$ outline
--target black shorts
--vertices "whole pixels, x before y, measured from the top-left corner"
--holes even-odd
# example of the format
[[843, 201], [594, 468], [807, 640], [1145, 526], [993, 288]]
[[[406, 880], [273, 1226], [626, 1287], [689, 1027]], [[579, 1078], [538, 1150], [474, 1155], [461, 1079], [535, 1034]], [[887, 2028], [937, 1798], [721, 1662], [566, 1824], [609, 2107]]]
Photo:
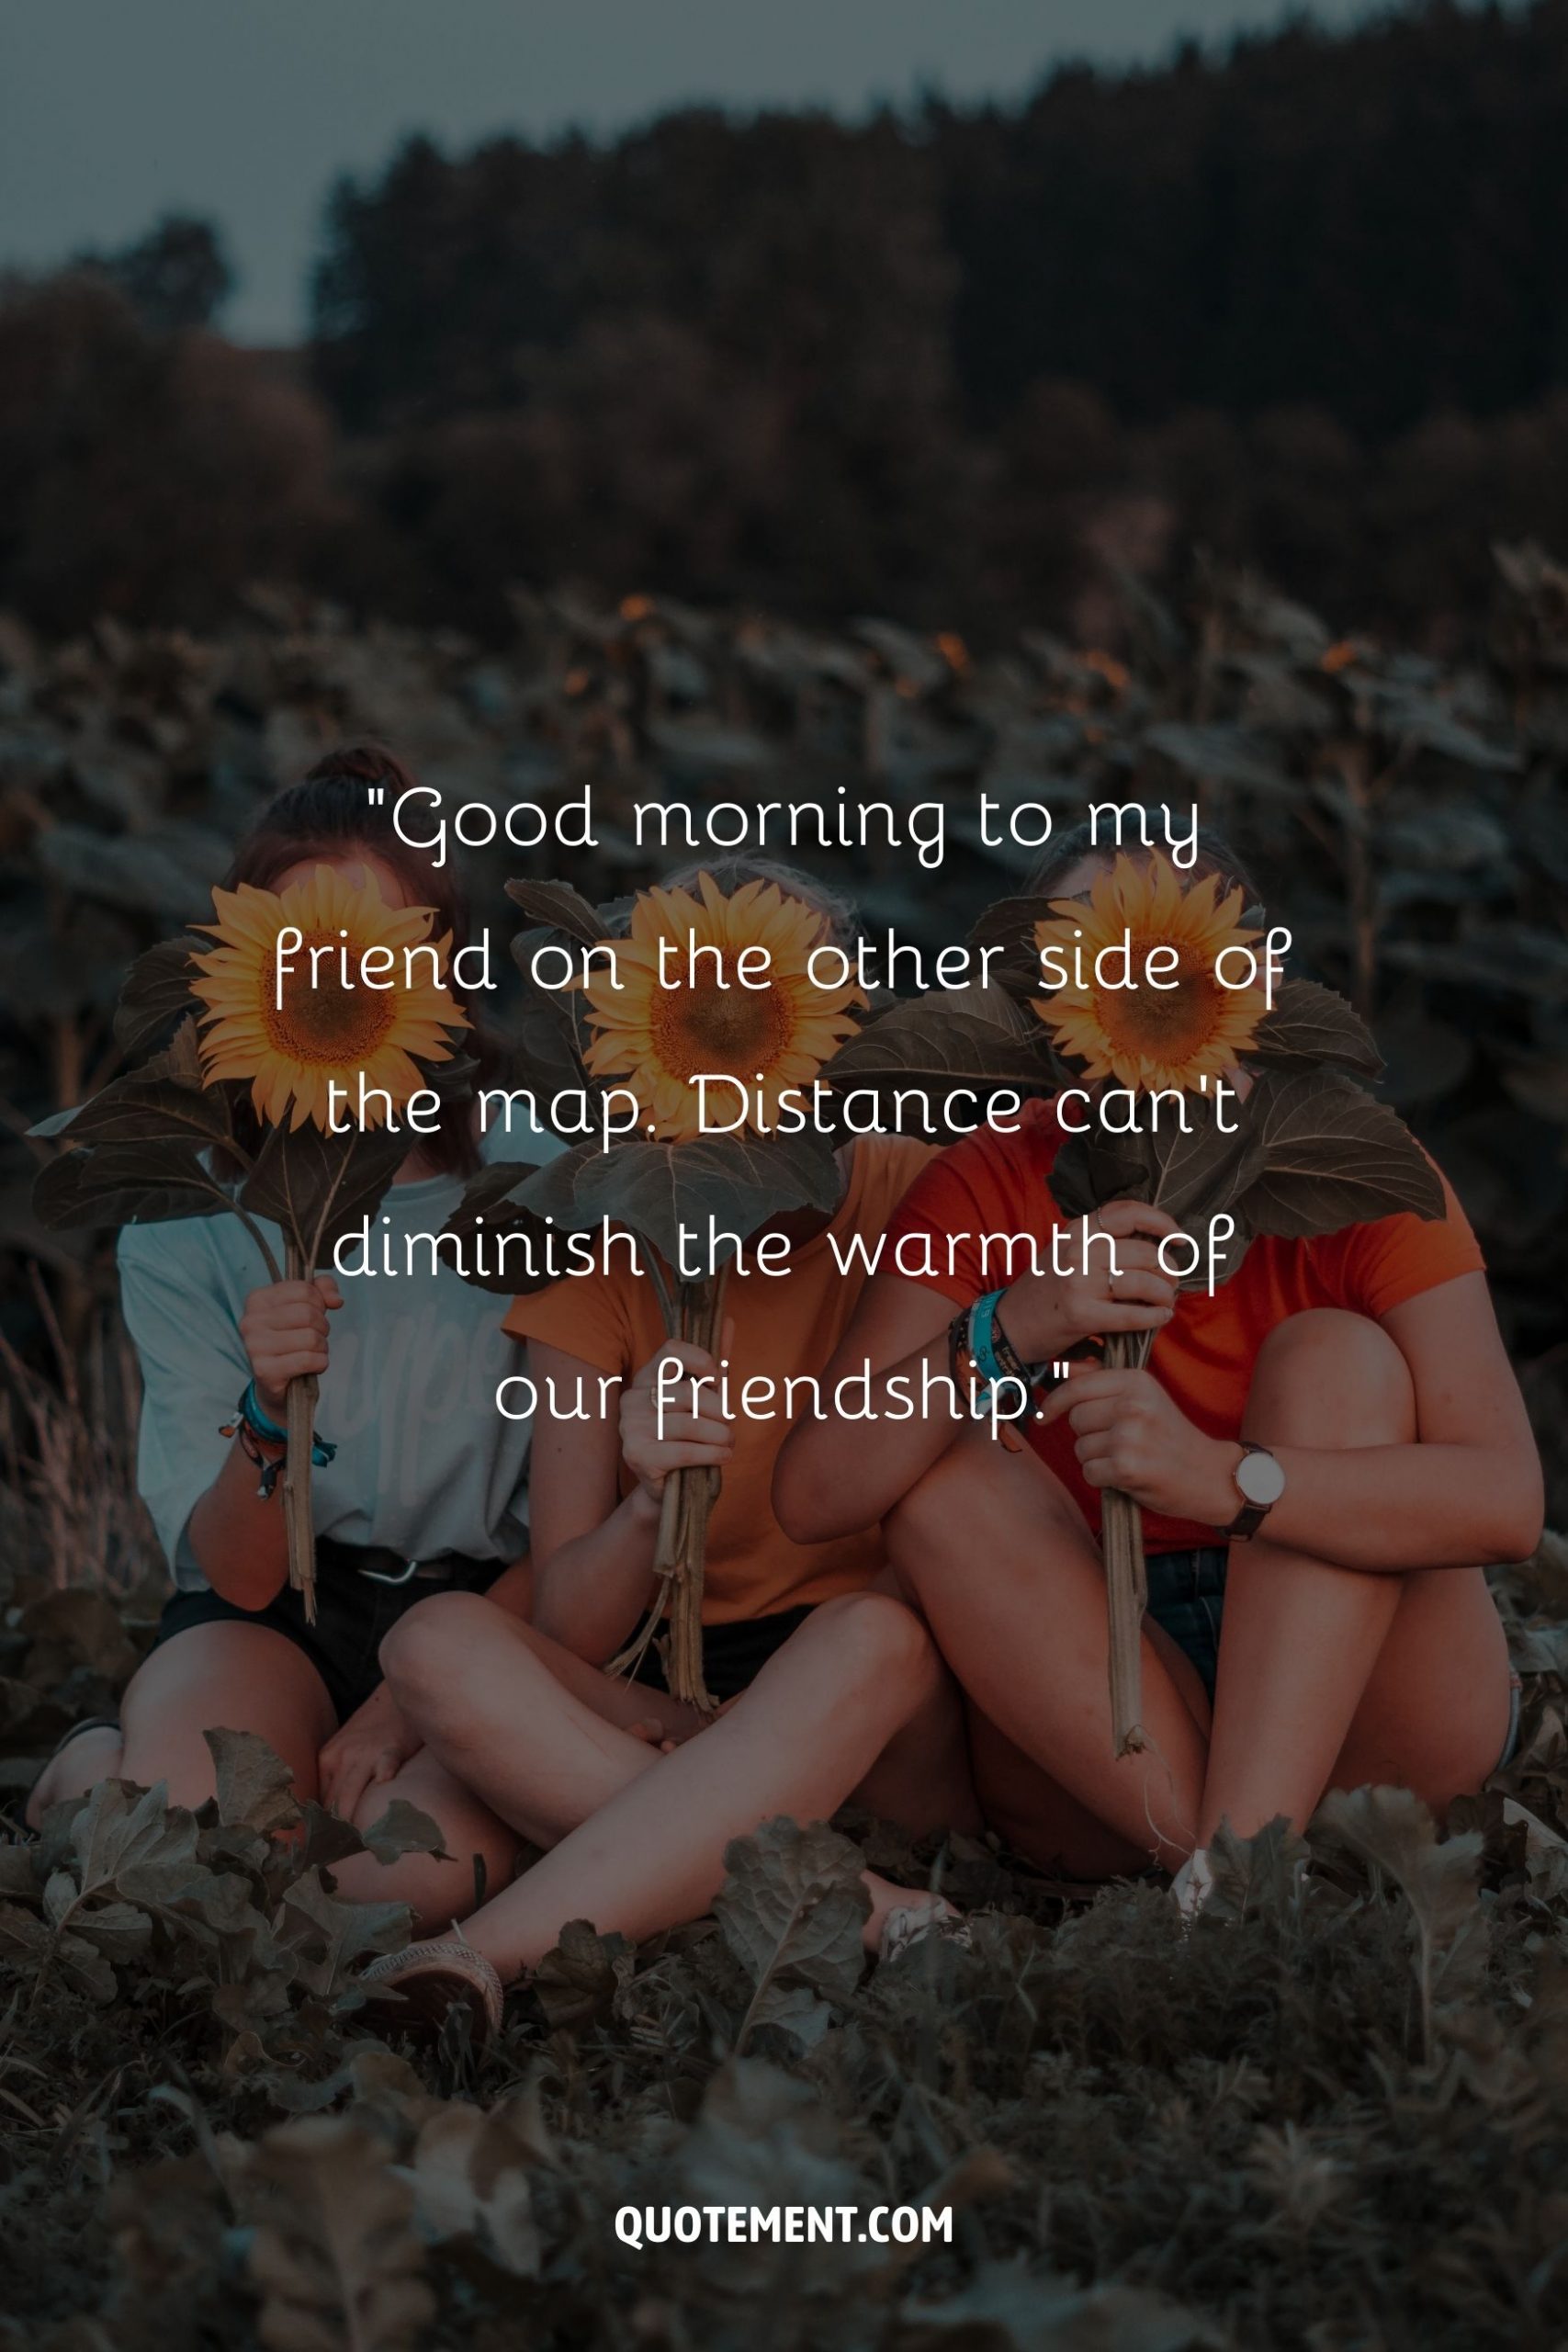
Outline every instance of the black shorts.
[[[810, 1604], [746, 1621], [704, 1627], [704, 1677], [711, 1695], [721, 1702], [748, 1687], [761, 1670], [813, 1611]], [[650, 1645], [631, 1679], [667, 1692], [668, 1685], [661, 1659]]]
[[285, 1636], [305, 1654], [323, 1682], [340, 1724], [367, 1699], [383, 1679], [378, 1656], [382, 1640], [400, 1617], [419, 1601], [447, 1590], [485, 1591], [507, 1565], [498, 1561], [454, 1560], [452, 1576], [445, 1580], [416, 1577], [394, 1585], [363, 1575], [354, 1565], [354, 1546], [322, 1544], [319, 1547], [316, 1623], [307, 1625], [300, 1594], [288, 1585], [265, 1608], [250, 1611], [209, 1590], [175, 1593], [164, 1607], [154, 1647], [194, 1627], [217, 1623], [260, 1624]]

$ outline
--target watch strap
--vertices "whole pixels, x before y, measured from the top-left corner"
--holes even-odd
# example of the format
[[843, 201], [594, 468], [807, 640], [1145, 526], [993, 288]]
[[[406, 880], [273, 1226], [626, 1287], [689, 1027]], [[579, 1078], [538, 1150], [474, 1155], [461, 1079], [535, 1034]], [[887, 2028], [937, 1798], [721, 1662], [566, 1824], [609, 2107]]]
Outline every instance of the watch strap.
[[[1250, 1502], [1244, 1498], [1240, 1509], [1231, 1522], [1220, 1531], [1228, 1540], [1240, 1542], [1251, 1540], [1273, 1507], [1271, 1503]], [[1267, 1453], [1270, 1450], [1255, 1442], [1240, 1441], [1244, 1458], [1250, 1453]]]

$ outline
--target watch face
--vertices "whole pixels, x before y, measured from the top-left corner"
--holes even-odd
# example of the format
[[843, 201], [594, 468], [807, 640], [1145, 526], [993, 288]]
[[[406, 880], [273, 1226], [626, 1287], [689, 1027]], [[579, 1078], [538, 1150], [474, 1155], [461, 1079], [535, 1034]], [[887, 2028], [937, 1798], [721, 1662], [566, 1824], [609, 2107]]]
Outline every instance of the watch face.
[[1254, 1452], [1245, 1454], [1235, 1473], [1235, 1483], [1248, 1502], [1268, 1507], [1278, 1501], [1284, 1489], [1285, 1478], [1281, 1465], [1272, 1454], [1266, 1452]]

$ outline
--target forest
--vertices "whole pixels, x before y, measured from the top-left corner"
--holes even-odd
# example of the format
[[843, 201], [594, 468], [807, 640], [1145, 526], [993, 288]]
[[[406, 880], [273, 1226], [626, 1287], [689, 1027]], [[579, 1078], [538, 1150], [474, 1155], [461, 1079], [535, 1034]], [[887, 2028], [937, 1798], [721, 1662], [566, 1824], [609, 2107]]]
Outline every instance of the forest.
[[993, 639], [1029, 619], [1103, 639], [1108, 569], [1160, 581], [1196, 542], [1227, 563], [1251, 563], [1349, 626], [1390, 628], [1442, 652], [1468, 640], [1487, 611], [1494, 537], [1568, 544], [1568, 0], [1475, 8], [1430, 0], [1334, 36], [1307, 23], [1130, 74], [1059, 68], [1016, 106], [960, 108], [937, 96], [852, 123], [819, 114], [676, 112], [604, 141], [499, 139], [461, 155], [414, 137], [377, 175], [339, 184], [324, 209], [302, 347], [254, 353], [221, 336], [231, 269], [211, 224], [174, 218], [121, 249], [0, 290], [0, 598], [47, 628], [74, 628], [100, 609], [145, 621], [203, 623], [256, 578], [300, 582], [360, 612], [496, 636], [513, 582], [774, 604], [826, 622], [870, 612]]

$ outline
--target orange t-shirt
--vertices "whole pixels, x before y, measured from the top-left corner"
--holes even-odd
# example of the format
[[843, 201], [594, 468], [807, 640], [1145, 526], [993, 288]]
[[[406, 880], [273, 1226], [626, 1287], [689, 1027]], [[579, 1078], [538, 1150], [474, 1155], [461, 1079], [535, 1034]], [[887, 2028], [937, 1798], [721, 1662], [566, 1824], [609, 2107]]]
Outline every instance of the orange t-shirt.
[[[866, 1588], [879, 1571], [884, 1553], [876, 1528], [815, 1544], [792, 1543], [773, 1517], [772, 1489], [775, 1461], [789, 1430], [782, 1384], [786, 1375], [821, 1375], [845, 1332], [864, 1282], [863, 1270], [840, 1272], [831, 1247], [859, 1234], [870, 1244], [883, 1234], [896, 1204], [936, 1148], [913, 1140], [865, 1136], [855, 1142], [844, 1194], [828, 1228], [791, 1252], [783, 1274], [731, 1271], [725, 1305], [735, 1328], [727, 1361], [733, 1405], [748, 1377], [768, 1377], [781, 1384], [769, 1420], [735, 1412], [735, 1448], [709, 1521], [703, 1615], [708, 1624], [749, 1620]], [[602, 1372], [629, 1379], [662, 1348], [666, 1334], [653, 1284], [618, 1263], [612, 1272], [565, 1277], [542, 1292], [515, 1299], [503, 1327], [514, 1337], [544, 1342]]]
[[[1403, 1213], [1304, 1241], [1266, 1237], [1254, 1239], [1235, 1274], [1211, 1295], [1201, 1290], [1180, 1294], [1173, 1318], [1156, 1337], [1150, 1368], [1187, 1418], [1209, 1436], [1237, 1437], [1257, 1357], [1266, 1338], [1283, 1319], [1310, 1308], [1342, 1308], [1376, 1319], [1426, 1290], [1483, 1268], [1483, 1253], [1446, 1180], [1447, 1218], [1431, 1222]], [[890, 1225], [883, 1266], [894, 1272], [893, 1251], [901, 1237], [931, 1235], [938, 1272], [908, 1272], [962, 1306], [1007, 1281], [1006, 1257], [992, 1247], [989, 1272], [982, 1272], [982, 1237], [1027, 1234], [1043, 1242], [1054, 1226], [1069, 1222], [1057, 1208], [1046, 1181], [1063, 1136], [1050, 1102], [1026, 1104], [1015, 1135], [983, 1129], [941, 1154], [917, 1181]], [[1066, 1419], [1030, 1434], [1038, 1453], [1075, 1498], [1098, 1533], [1100, 1493], [1082, 1477]], [[1214, 1544], [1213, 1528], [1145, 1512], [1145, 1543], [1152, 1553]], [[1026, 1270], [1028, 1254], [1020, 1250], [1016, 1263]]]

